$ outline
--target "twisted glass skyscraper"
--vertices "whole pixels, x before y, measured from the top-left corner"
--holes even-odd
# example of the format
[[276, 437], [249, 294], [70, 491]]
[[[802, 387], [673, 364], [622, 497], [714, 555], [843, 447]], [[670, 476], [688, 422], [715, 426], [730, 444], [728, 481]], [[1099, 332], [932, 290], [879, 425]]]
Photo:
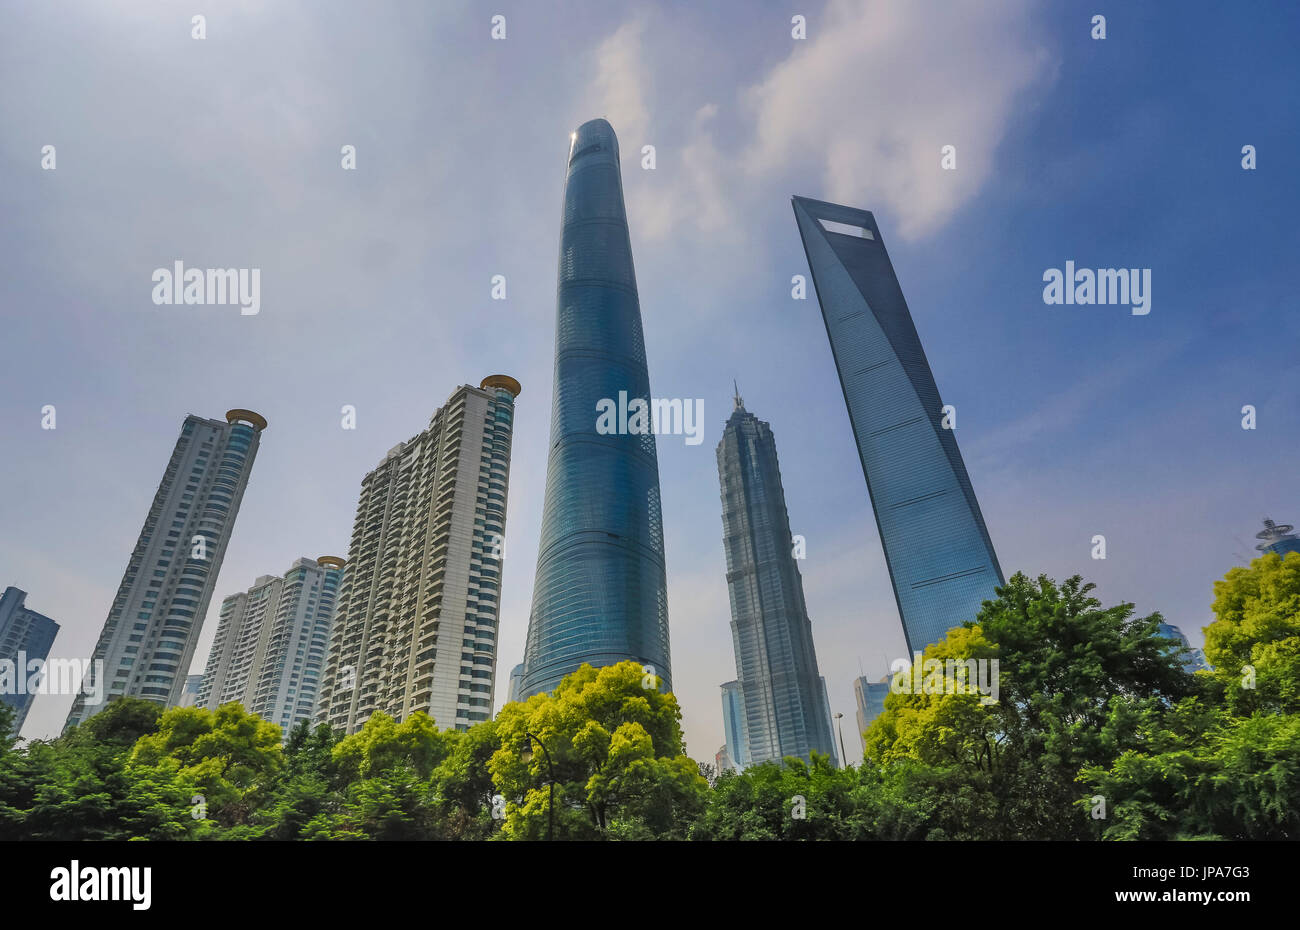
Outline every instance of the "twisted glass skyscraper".
[[[774, 437], [769, 425], [746, 411], [739, 394], [716, 451], [721, 491], [723, 534], [741, 715], [735, 762], [741, 767], [796, 756], [809, 760], [812, 749], [836, 758], [824, 684], [819, 672], [800, 574], [792, 550], [792, 541]], [[726, 705], [728, 685], [724, 685], [724, 712], [730, 710]], [[734, 723], [726, 721], [729, 736]]]
[[793, 205], [857, 444], [909, 650], [918, 651], [975, 616], [984, 600], [992, 598], [1003, 578], [952, 428], [945, 427], [945, 411], [911, 316], [872, 213], [795, 196]]
[[652, 667], [670, 688], [669, 643], [665, 565], [656, 445], [653, 433], [597, 432], [598, 402], [641, 398], [648, 406], [650, 394], [641, 318], [622, 188], [617, 137], [608, 122], [600, 118], [583, 124], [572, 134], [564, 196], [558, 276], [552, 427], [543, 518], [520, 697], [550, 690], [584, 663], [599, 667], [630, 659]]

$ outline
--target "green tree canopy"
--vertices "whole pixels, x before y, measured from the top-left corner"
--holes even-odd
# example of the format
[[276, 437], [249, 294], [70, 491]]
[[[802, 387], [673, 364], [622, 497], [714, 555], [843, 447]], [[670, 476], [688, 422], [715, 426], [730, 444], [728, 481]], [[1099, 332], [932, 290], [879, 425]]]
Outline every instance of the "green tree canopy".
[[[586, 664], [564, 679], [552, 694], [533, 695], [526, 703], [506, 704], [496, 719], [497, 748], [488, 762], [494, 785], [506, 800], [503, 834], [506, 838], [545, 838], [549, 808], [547, 750], [555, 769], [555, 829], [557, 838], [634, 838], [650, 833], [663, 838], [683, 838], [690, 821], [703, 809], [708, 786], [695, 763], [686, 757], [680, 725], [681, 712], [674, 696], [659, 690], [660, 678], [647, 675], [640, 664], [629, 661], [597, 670]], [[520, 758], [530, 732], [542, 742], [529, 763]]]

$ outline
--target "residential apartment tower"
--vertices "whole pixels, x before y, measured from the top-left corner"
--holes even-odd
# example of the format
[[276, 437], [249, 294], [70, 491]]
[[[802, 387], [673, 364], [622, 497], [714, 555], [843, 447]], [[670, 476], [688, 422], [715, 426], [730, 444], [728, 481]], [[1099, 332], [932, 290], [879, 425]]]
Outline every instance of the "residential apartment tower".
[[439, 408], [424, 431], [395, 447], [363, 481], [315, 719], [351, 734], [379, 711], [400, 720], [419, 710], [429, 713], [439, 727], [464, 729], [491, 717], [497, 654], [499, 605], [514, 406], [521, 387], [513, 378], [494, 374], [477, 387], [463, 385]]
[[179, 705], [193, 654], [266, 422], [258, 413], [241, 409], [228, 410], [225, 421], [187, 416], [92, 655], [92, 668], [103, 667], [103, 686], [82, 689], [67, 718], [68, 727], [84, 721], [117, 697], [128, 696], [153, 701], [167, 707]]
[[210, 710], [233, 701], [279, 727], [286, 734], [302, 720], [312, 720], [345, 562], [336, 556], [322, 556], [316, 559], [298, 558], [283, 576], [261, 576], [249, 590], [228, 596], [222, 602], [219, 624], [195, 703]]

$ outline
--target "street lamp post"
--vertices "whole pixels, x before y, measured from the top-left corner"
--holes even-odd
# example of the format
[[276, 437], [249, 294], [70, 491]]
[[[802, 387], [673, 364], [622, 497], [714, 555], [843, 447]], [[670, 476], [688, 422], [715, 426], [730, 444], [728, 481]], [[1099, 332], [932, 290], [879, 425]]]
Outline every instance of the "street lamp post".
[[839, 738], [841, 753], [841, 768], [848, 768], [847, 758], [845, 750], [842, 732], [842, 725], [841, 721], [843, 716], [841, 712], [837, 712], [832, 715], [836, 722]]
[[532, 760], [532, 742], [535, 741], [542, 749], [547, 764], [549, 787], [548, 822], [548, 841], [554, 841], [554, 793], [555, 779], [553, 767], [549, 751], [541, 739], [534, 734], [526, 731], [525, 736], [526, 741], [520, 753], [521, 760], [526, 763]]

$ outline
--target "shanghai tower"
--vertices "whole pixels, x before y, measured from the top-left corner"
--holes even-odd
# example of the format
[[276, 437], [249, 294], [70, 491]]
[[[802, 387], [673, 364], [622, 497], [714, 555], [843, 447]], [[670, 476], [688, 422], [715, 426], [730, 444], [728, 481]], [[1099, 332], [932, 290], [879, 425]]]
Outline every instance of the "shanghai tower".
[[598, 668], [630, 659], [653, 669], [666, 689], [671, 689], [665, 564], [656, 444], [652, 431], [597, 431], [598, 404], [640, 399], [649, 406], [650, 392], [642, 324], [621, 181], [618, 142], [610, 123], [598, 118], [583, 124], [571, 136], [563, 204], [559, 255], [552, 420], [544, 509], [520, 698], [555, 689], [562, 679], [586, 663]]

